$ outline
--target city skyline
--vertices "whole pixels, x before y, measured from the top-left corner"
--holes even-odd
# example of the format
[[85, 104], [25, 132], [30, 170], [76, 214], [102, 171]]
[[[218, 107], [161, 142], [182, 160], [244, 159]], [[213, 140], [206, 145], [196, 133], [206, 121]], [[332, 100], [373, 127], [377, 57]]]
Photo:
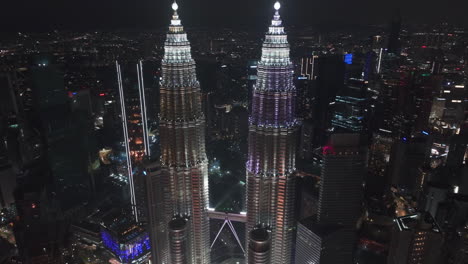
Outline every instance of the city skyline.
[[[46, 33], [15, 32], [15, 26], [8, 26], [11, 34], [0, 42], [0, 264], [443, 264], [468, 264], [468, 28], [438, 19], [449, 10], [462, 10], [462, 5], [441, 2], [437, 11], [435, 1], [375, 1], [250, 1], [178, 0], [129, 3], [84, 2], [78, 8], [72, 0], [69, 4], [49, 2], [35, 7], [44, 18], [33, 25]], [[82, 29], [47, 31], [57, 23]], [[411, 24], [424, 18], [433, 25]], [[97, 24], [105, 30], [83, 30]], [[370, 21], [384, 20], [383, 27]], [[87, 7], [93, 11], [82, 15]]]
[[[165, 12], [170, 6], [172, 2], [168, 0], [142, 0], [135, 3], [123, 0], [94, 2], [89, 0], [72, 3], [65, 3], [54, 1], [43, 3], [30, 1], [26, 9], [19, 7], [24, 3], [12, 1], [6, 2], [5, 10], [10, 10], [0, 20], [1, 24], [9, 26], [0, 30], [0, 32], [25, 31], [50, 31], [55, 29], [70, 30], [105, 30], [128, 29], [162, 29], [166, 26], [169, 15]], [[398, 9], [401, 13], [406, 25], [447, 22], [467, 26], [468, 22], [464, 17], [463, 9], [468, 8], [468, 3], [461, 1], [452, 0], [452, 4], [441, 5], [439, 1], [434, 0], [396, 1], [389, 5], [384, 1], [360, 0], [351, 2], [342, 0], [320, 1], [313, 1], [301, 0], [299, 1], [283, 1], [283, 17], [288, 21], [287, 26], [307, 26], [326, 27], [332, 25], [340, 27], [352, 25], [386, 24]], [[202, 2], [196, 1], [182, 1], [180, 13], [184, 15], [187, 27], [229, 27], [245, 29], [250, 28], [261, 30], [269, 17], [262, 11], [272, 5], [274, 1], [265, 0], [259, 1], [219, 1], [211, 0]], [[240, 13], [243, 17], [242, 21], [238, 20]]]

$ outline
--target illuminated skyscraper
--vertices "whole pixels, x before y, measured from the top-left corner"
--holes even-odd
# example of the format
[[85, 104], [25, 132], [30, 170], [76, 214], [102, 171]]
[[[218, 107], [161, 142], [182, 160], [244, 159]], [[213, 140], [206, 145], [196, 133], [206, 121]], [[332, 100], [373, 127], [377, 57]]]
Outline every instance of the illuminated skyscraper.
[[160, 92], [160, 114], [161, 168], [159, 173], [150, 173], [148, 190], [149, 194], [150, 222], [152, 230], [153, 241], [157, 241], [153, 254], [153, 263], [171, 263], [168, 259], [177, 260], [184, 259], [184, 256], [178, 256], [182, 251], [173, 246], [177, 239], [171, 237], [171, 247], [168, 247], [168, 233], [175, 230], [168, 231], [170, 220], [177, 218], [187, 218], [187, 232], [188, 250], [183, 252], [192, 264], [201, 264], [210, 263], [209, 246], [209, 225], [207, 212], [208, 204], [208, 186], [207, 159], [205, 151], [205, 118], [202, 111], [200, 87], [196, 77], [195, 63], [192, 58], [190, 44], [177, 13], [178, 6], [175, 2], [172, 6], [174, 11], [164, 47], [165, 51], [162, 63], [162, 76]]
[[261, 59], [258, 64], [258, 79], [254, 88], [250, 118], [248, 159], [247, 166], [247, 234], [257, 227], [267, 228], [271, 234], [271, 263], [292, 263], [292, 254], [293, 234], [295, 225], [294, 212], [295, 186], [295, 163], [296, 141], [298, 122], [295, 117], [295, 103], [296, 91], [293, 82], [293, 67], [289, 55], [290, 49], [279, 13], [280, 5], [277, 1], [274, 6], [276, 11], [263, 45]]

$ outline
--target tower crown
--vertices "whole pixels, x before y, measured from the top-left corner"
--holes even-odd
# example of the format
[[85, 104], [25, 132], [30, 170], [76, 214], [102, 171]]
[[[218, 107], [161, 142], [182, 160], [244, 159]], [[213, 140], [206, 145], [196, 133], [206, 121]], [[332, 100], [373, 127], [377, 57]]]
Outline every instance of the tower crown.
[[169, 32], [172, 33], [182, 33], [183, 31], [183, 27], [179, 18], [177, 11], [179, 7], [176, 1], [174, 1], [174, 2], [171, 7], [172, 7], [173, 11], [174, 11], [169, 29]]

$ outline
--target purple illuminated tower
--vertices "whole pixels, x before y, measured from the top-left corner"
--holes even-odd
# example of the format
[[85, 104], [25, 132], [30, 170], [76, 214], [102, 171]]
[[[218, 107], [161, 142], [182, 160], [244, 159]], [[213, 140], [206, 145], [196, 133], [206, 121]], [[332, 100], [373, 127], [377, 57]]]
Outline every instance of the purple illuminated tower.
[[179, 6], [174, 2], [172, 7], [174, 11], [164, 47], [164, 56], [162, 62], [162, 76], [160, 92], [160, 128], [161, 150], [160, 169], [155, 173], [150, 173], [149, 193], [150, 207], [150, 221], [154, 245], [153, 256], [154, 262], [159, 264], [174, 263], [182, 263], [201, 264], [210, 263], [209, 241], [208, 198], [208, 180], [207, 159], [205, 149], [205, 120], [201, 105], [200, 86], [196, 76], [196, 67], [191, 55], [191, 48], [177, 11]]
[[295, 105], [296, 91], [293, 82], [293, 66], [289, 58], [290, 49], [279, 13], [280, 3], [276, 2], [274, 6], [276, 11], [271, 25], [263, 43], [261, 60], [258, 64], [258, 79], [253, 91], [252, 108], [250, 117], [248, 161], [247, 166], [247, 234], [256, 228], [265, 228], [271, 232], [271, 263], [277, 264], [292, 263], [292, 253], [293, 235], [295, 224], [294, 211], [295, 189], [295, 157], [298, 122], [295, 116]]

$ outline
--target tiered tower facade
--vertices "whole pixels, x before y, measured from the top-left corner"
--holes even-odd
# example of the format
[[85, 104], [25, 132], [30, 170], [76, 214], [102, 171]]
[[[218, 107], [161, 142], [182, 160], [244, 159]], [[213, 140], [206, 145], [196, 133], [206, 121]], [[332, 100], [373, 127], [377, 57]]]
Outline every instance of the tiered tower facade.
[[280, 5], [277, 1], [274, 6], [276, 11], [263, 43], [261, 60], [258, 65], [258, 78], [252, 95], [252, 108], [249, 120], [249, 145], [247, 167], [247, 235], [255, 228], [267, 228], [271, 234], [271, 263], [277, 264], [292, 263], [293, 234], [295, 225], [294, 209], [295, 191], [295, 158], [298, 123], [295, 114], [296, 89], [293, 83], [293, 65], [290, 59], [290, 49], [279, 13]]
[[183, 251], [186, 256], [175, 256], [181, 252], [168, 246], [170, 240], [166, 235], [174, 233], [173, 229], [166, 232], [151, 232], [165, 235], [154, 240], [163, 240], [156, 243], [156, 258], [161, 263], [171, 263], [169, 259], [187, 259], [186, 263], [199, 264], [210, 263], [209, 246], [209, 222], [207, 213], [208, 203], [208, 182], [207, 159], [205, 149], [205, 119], [202, 111], [200, 86], [196, 76], [196, 67], [191, 55], [191, 47], [177, 13], [178, 6], [175, 2], [172, 6], [174, 11], [164, 47], [165, 51], [162, 63], [162, 76], [160, 92], [160, 112], [161, 168], [160, 173], [156, 173], [155, 183], [160, 184], [158, 188], [162, 193], [153, 196], [163, 200], [159, 207], [164, 208], [153, 208], [153, 216], [155, 220], [151, 221], [154, 231], [163, 228], [170, 229], [171, 220], [180, 218], [187, 219], [187, 225], [184, 238], [189, 249]]

